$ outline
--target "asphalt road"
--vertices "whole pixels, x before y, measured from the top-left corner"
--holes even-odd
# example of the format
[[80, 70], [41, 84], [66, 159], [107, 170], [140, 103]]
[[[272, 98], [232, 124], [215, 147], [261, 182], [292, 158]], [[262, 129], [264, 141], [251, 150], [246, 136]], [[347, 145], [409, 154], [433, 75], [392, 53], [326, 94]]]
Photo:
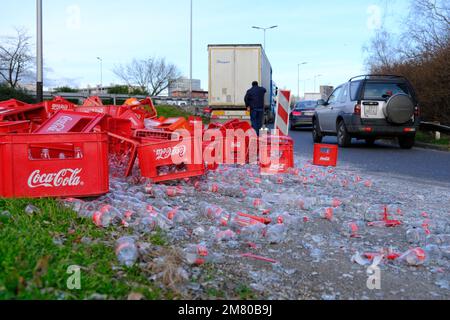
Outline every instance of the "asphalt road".
[[[380, 142], [377, 142], [373, 147], [368, 146], [362, 141], [353, 140], [354, 145], [350, 148], [346, 149], [339, 149], [339, 164], [346, 165], [371, 173], [383, 174], [391, 176], [398, 176], [415, 181], [422, 181], [437, 185], [450, 186], [450, 152], [446, 152], [415, 148], [411, 150], [403, 150], [396, 146]], [[296, 154], [304, 157], [312, 159], [313, 155], [313, 143], [311, 135], [311, 131], [305, 130], [300, 131], [291, 131], [291, 135], [295, 141], [295, 146]], [[337, 144], [336, 137], [326, 137], [323, 142], [329, 144]]]

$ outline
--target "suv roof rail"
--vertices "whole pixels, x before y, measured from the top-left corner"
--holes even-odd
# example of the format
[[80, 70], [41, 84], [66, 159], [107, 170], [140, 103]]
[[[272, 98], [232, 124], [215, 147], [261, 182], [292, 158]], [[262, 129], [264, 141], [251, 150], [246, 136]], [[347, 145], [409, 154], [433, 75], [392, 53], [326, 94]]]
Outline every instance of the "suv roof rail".
[[368, 75], [360, 75], [352, 78], [348, 81], [350, 82], [354, 81], [356, 79], [361, 78], [365, 78], [362, 80], [367, 80], [373, 78], [399, 78], [406, 79], [406, 77], [397, 75], [381, 74], [370, 74]]

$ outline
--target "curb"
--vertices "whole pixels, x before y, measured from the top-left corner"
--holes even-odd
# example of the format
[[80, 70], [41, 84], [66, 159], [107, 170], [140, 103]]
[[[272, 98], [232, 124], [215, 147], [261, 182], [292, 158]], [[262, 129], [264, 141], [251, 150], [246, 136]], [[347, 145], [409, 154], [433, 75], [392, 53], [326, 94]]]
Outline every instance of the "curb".
[[420, 142], [416, 142], [415, 145], [415, 147], [426, 149], [436, 150], [439, 151], [450, 152], [450, 146], [442, 146], [431, 144]]
[[[416, 141], [415, 143], [415, 147], [418, 148], [432, 150], [447, 152], [450, 152], [450, 146], [443, 146], [425, 143]], [[386, 144], [393, 145], [397, 146], [397, 143], [392, 140], [383, 140], [385, 139], [381, 140], [380, 141]]]

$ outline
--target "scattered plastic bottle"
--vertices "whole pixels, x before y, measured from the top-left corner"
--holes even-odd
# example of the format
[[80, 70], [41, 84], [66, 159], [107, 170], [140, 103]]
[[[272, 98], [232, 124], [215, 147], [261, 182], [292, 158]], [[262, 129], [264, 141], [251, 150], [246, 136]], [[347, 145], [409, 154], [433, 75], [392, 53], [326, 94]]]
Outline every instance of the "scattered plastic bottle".
[[419, 266], [423, 265], [426, 261], [427, 256], [425, 251], [421, 248], [416, 248], [409, 250], [399, 257], [399, 260], [402, 261], [411, 266]]
[[122, 221], [122, 219], [121, 215], [119, 211], [113, 207], [109, 205], [105, 205], [98, 211], [94, 213], [93, 218], [93, 222], [94, 222], [96, 226], [100, 227], [107, 228], [116, 222], [117, 220]]
[[276, 225], [271, 225], [267, 228], [266, 237], [268, 242], [272, 244], [277, 244], [281, 243], [285, 240], [286, 236], [287, 229], [285, 224], [274, 224]]
[[138, 258], [139, 252], [138, 254], [138, 249], [134, 238], [130, 237], [122, 237], [117, 241], [116, 248], [116, 255], [118, 259], [121, 264], [126, 266], [129, 267], [133, 266], [136, 262]]
[[74, 158], [77, 159], [81, 159], [83, 158], [83, 154], [81, 149], [80, 147], [76, 147], [74, 150], [74, 154], [75, 154]]
[[38, 214], [42, 211], [39, 208], [31, 204], [29, 204], [25, 207], [24, 211], [26, 211], [24, 212], [30, 215], [37, 214]]
[[408, 229], [406, 233], [406, 236], [408, 243], [416, 245], [420, 245], [424, 243], [425, 243], [427, 235], [423, 228], [410, 228], [412, 229]]
[[45, 148], [41, 150], [41, 159], [45, 160], [49, 160], [50, 158], [50, 156], [49, 149]]
[[189, 245], [188, 247], [184, 249], [185, 259], [188, 264], [193, 265], [202, 265], [209, 262], [213, 262], [212, 256], [210, 254], [206, 246], [202, 245]]

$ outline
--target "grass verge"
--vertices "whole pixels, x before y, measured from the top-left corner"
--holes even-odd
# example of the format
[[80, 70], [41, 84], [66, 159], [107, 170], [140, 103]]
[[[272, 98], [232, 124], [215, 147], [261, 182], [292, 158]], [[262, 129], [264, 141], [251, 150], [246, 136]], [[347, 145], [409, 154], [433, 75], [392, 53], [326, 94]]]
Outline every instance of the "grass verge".
[[[0, 199], [0, 299], [47, 299], [51, 300], [60, 299], [88, 299], [100, 296], [106, 299], [126, 299], [130, 293], [138, 293], [148, 299], [159, 299], [164, 297], [160, 290], [155, 288], [140, 271], [137, 267], [125, 268], [118, 266], [114, 251], [114, 237], [111, 230], [98, 229], [91, 223], [78, 217], [74, 212], [63, 207], [55, 200], [48, 199], [36, 200], [10, 200]], [[81, 290], [68, 290], [67, 282], [72, 274], [67, 273], [69, 266], [81, 266]], [[40, 209], [39, 213], [27, 214], [24, 210], [29, 203]], [[1, 213], [8, 210], [10, 217]]]
[[450, 148], [450, 136], [445, 134], [441, 134], [441, 138], [440, 140], [436, 140], [434, 135], [430, 132], [422, 131], [418, 131], [416, 135], [416, 141], [420, 142], [425, 143], [443, 146], [449, 146]]

